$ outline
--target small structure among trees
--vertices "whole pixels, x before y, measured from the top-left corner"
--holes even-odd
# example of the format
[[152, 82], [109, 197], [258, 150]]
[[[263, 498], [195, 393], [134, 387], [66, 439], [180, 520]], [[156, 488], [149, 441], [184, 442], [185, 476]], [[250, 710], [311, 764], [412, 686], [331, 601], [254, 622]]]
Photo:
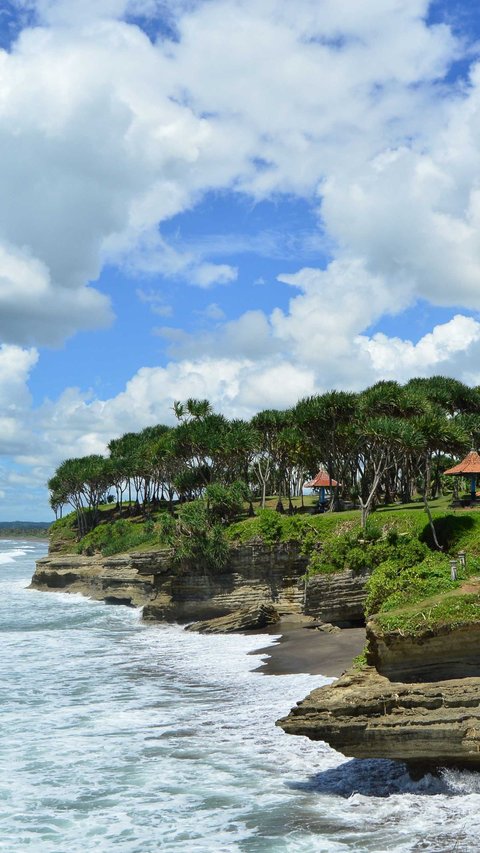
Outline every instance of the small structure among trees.
[[477, 477], [480, 476], [480, 456], [478, 452], [472, 449], [461, 462], [445, 471], [445, 475], [460, 476], [470, 479], [470, 498], [474, 503], [476, 500], [476, 489]]
[[331, 497], [331, 490], [341, 485], [334, 479], [323, 469], [321, 469], [312, 480], [308, 481], [304, 484], [304, 488], [310, 488], [315, 490], [319, 490], [319, 499], [318, 504], [319, 508], [325, 508], [327, 503], [326, 498], [326, 493], [328, 489], [329, 497]]
[[[107, 456], [94, 455], [63, 461], [49, 482], [51, 506], [58, 513], [68, 503], [76, 510], [78, 535], [82, 537], [100, 523], [99, 507], [115, 492], [117, 515], [142, 513], [147, 520], [154, 509], [173, 511], [194, 501], [203, 501], [213, 523], [228, 524], [235, 516], [236, 508], [257, 499], [264, 508], [267, 495], [277, 497], [277, 509], [283, 509], [282, 498], [287, 498], [290, 513], [296, 509], [292, 500], [302, 496], [302, 484], [317, 471], [309, 485], [320, 490], [320, 503], [325, 502], [327, 488], [331, 493], [330, 509], [339, 509], [340, 499], [360, 504], [362, 527], [377, 504], [408, 503], [415, 497], [422, 499], [431, 523], [429, 500], [439, 493], [444, 469], [466, 453], [472, 442], [480, 444], [480, 390], [447, 377], [412, 379], [403, 386], [394, 381], [381, 381], [358, 393], [335, 391], [306, 397], [285, 412], [267, 408], [247, 420], [229, 418], [214, 412], [208, 400], [188, 400], [174, 405], [175, 425], [157, 424], [110, 440]], [[471, 476], [472, 497], [480, 470], [480, 456], [474, 453], [445, 473]]]

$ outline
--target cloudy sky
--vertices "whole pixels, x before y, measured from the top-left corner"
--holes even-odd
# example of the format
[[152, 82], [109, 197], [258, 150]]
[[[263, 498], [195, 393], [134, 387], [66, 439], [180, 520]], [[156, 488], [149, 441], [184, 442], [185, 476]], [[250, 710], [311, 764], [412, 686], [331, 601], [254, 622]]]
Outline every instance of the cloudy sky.
[[192, 396], [207, 397], [226, 415], [247, 417], [262, 408], [291, 406], [299, 397], [335, 387], [358, 389], [382, 378], [442, 373], [480, 384], [480, 11], [472, 0], [114, 0], [2, 0], [0, 18], [0, 520], [51, 518], [45, 482], [63, 458], [103, 451], [110, 438], [158, 422], [172, 422], [172, 401]]

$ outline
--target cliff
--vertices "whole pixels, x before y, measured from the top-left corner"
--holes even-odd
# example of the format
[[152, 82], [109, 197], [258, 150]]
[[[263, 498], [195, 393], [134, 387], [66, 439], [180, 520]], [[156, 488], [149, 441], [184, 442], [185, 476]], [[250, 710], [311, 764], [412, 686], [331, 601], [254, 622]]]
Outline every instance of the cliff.
[[273, 603], [279, 614], [303, 613], [319, 620], [345, 626], [362, 624], [367, 573], [354, 573], [348, 570], [334, 574], [320, 574], [310, 578], [306, 586], [304, 578], [307, 562], [296, 542], [280, 543], [270, 546], [257, 539], [247, 543], [231, 546], [227, 566], [221, 572], [209, 572], [200, 567], [190, 571], [180, 571], [172, 566], [169, 551], [152, 550], [109, 557], [70, 555], [52, 553], [38, 561], [32, 581], [32, 588], [43, 590], [79, 593], [107, 602], [143, 607], [143, 617], [150, 621], [173, 621], [186, 622], [216, 618], [238, 611], [256, 607], [261, 602]]
[[83, 594], [91, 598], [109, 603], [142, 606], [154, 598], [156, 578], [169, 570], [169, 552], [135, 553], [110, 557], [50, 554], [37, 562], [31, 584], [32, 588], [47, 591], [58, 591]]
[[370, 573], [369, 571], [355, 572], [348, 569], [340, 572], [315, 575], [309, 579], [306, 590], [304, 613], [325, 621], [345, 627], [364, 624], [364, 609], [366, 597], [365, 585]]
[[480, 676], [429, 683], [394, 683], [371, 667], [360, 670], [351, 670], [332, 685], [315, 690], [294, 708], [289, 715], [276, 723], [286, 732], [326, 742], [347, 756], [358, 758], [385, 758], [406, 761], [412, 769], [421, 772], [443, 766], [467, 767], [480, 770]]
[[416, 769], [430, 769], [443, 766], [480, 768], [480, 579], [470, 578], [458, 588], [372, 617], [367, 624], [367, 668], [350, 670], [335, 684], [314, 691], [278, 723], [286, 732], [325, 741], [346, 755], [357, 758], [386, 758], [403, 760]]
[[430, 682], [473, 677], [480, 677], [480, 622], [470, 622], [453, 627], [447, 623], [412, 634], [406, 633], [401, 630], [384, 631], [373, 619], [367, 623], [368, 662], [376, 668], [379, 673], [392, 681], [415, 682]]
[[117, 555], [111, 557], [50, 554], [37, 562], [31, 586], [36, 589], [80, 593], [96, 599], [113, 603], [144, 606], [144, 619], [186, 622], [223, 616], [238, 610], [256, 606], [261, 602], [273, 603], [280, 614], [302, 611], [304, 596], [304, 577], [306, 561], [293, 544], [285, 543], [269, 547], [257, 541], [231, 548], [228, 564], [220, 573], [207, 572], [200, 567], [195, 571], [180, 571], [172, 567], [169, 550]]

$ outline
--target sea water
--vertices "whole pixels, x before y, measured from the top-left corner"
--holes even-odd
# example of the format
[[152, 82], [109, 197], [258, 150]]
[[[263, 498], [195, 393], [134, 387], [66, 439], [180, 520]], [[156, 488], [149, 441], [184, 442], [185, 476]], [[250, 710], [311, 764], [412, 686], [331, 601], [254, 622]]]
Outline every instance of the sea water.
[[0, 678], [1, 702], [0, 801], [0, 850], [4, 853], [111, 853], [148, 853], [152, 851], [214, 851], [338, 853], [345, 851], [429, 851], [466, 853], [480, 850], [480, 778], [471, 773], [448, 772], [413, 783], [401, 763], [347, 760], [326, 745], [284, 734], [274, 722], [302, 697], [329, 679], [306, 675], [272, 676], [253, 672], [263, 658], [248, 653], [265, 646], [266, 636], [205, 636], [184, 632], [180, 626], [142, 624], [138, 610], [115, 607], [66, 594], [28, 590], [35, 561], [47, 551], [44, 543], [4, 541], [0, 543]]

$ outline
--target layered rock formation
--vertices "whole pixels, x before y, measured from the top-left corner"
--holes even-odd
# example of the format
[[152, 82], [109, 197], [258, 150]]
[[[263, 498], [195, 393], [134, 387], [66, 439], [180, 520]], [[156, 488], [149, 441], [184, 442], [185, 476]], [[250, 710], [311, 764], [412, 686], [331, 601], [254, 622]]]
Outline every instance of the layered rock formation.
[[394, 683], [371, 667], [360, 670], [351, 670], [332, 685], [315, 690], [285, 717], [277, 723], [286, 733], [306, 736], [313, 740], [325, 741], [347, 756], [358, 758], [386, 758], [406, 761], [412, 769], [421, 772], [441, 766], [457, 766], [480, 769], [480, 677], [456, 679], [432, 683]]
[[259, 629], [276, 623], [280, 621], [280, 616], [274, 605], [264, 604], [260, 604], [252, 608], [244, 608], [222, 617], [218, 617], [214, 619], [196, 622], [187, 626], [186, 630], [202, 633], [228, 633]]
[[31, 585], [34, 589], [79, 593], [97, 600], [103, 600], [110, 603], [142, 606], [155, 597], [155, 578], [169, 571], [170, 564], [168, 552], [135, 553], [110, 557], [71, 555], [49, 555], [38, 561]]
[[169, 551], [141, 552], [110, 557], [63, 555], [52, 554], [38, 561], [31, 585], [37, 589], [81, 593], [93, 598], [114, 603], [144, 606], [144, 619], [187, 622], [224, 616], [239, 610], [257, 607], [262, 603], [274, 604], [279, 614], [301, 612], [303, 607], [306, 560], [294, 545], [286, 543], [270, 547], [258, 541], [231, 548], [228, 564], [221, 572], [211, 573], [199, 567], [194, 571], [179, 571], [172, 567]]
[[309, 579], [306, 591], [304, 612], [308, 615], [345, 627], [364, 624], [364, 608], [366, 596], [365, 584], [371, 572], [354, 572], [348, 570], [331, 574], [318, 574]]
[[453, 628], [447, 625], [439, 626], [434, 630], [426, 630], [416, 635], [406, 635], [399, 631], [383, 632], [373, 620], [367, 624], [368, 662], [376, 668], [380, 674], [384, 675], [392, 681], [402, 681], [407, 682], [426, 681], [430, 682], [471, 677], [480, 677], [480, 622], [469, 623]]

